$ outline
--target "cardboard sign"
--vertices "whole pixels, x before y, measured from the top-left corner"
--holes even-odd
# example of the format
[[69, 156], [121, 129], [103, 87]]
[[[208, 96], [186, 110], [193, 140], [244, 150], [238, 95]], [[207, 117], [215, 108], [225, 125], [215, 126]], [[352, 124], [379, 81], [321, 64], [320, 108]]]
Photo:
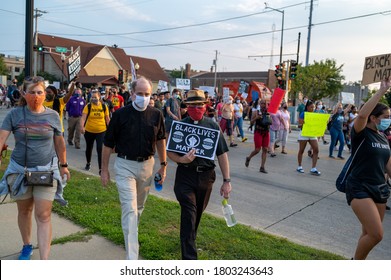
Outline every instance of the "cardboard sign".
[[305, 112], [304, 115], [304, 122], [301, 135], [305, 137], [316, 137], [323, 136], [325, 132], [330, 115], [329, 114], [319, 113]]
[[363, 85], [367, 85], [373, 83], [379, 82], [385, 79], [390, 77], [391, 73], [391, 54], [382, 54], [384, 55], [380, 55], [368, 57], [365, 58], [364, 70], [363, 71], [363, 76], [361, 84]]
[[185, 154], [189, 152], [193, 147], [196, 151], [196, 156], [199, 157], [214, 160], [218, 142], [219, 138], [220, 130], [212, 129], [190, 124], [176, 121], [173, 121], [170, 132], [170, 134], [167, 145], [167, 150], [170, 151], [177, 152]]
[[69, 56], [67, 65], [68, 73], [68, 80], [71, 81], [75, 78], [75, 77], [81, 70], [81, 64], [80, 51], [80, 47], [79, 47]]

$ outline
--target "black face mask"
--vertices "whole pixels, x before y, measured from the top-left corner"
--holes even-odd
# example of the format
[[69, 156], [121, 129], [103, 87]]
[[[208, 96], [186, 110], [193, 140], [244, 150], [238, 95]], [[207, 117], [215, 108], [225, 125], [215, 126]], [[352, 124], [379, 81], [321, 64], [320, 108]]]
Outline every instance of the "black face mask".
[[287, 109], [286, 105], [285, 107], [284, 105], [283, 109]]

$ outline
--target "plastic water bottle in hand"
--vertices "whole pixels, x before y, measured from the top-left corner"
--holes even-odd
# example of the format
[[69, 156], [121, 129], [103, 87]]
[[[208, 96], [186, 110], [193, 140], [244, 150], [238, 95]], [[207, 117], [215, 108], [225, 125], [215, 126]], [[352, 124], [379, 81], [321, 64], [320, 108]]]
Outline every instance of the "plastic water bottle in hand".
[[228, 199], [223, 199], [222, 202], [222, 209], [224, 217], [226, 221], [228, 227], [232, 227], [237, 224], [232, 207], [229, 203], [228, 205]]
[[63, 187], [65, 187], [67, 183], [67, 175], [65, 174], [63, 174], [61, 184], [62, 182]]
[[160, 173], [156, 173], [154, 179], [155, 186], [155, 190], [160, 192], [161, 191], [163, 187], [162, 184], [159, 183], [160, 180], [161, 182], [162, 177]]

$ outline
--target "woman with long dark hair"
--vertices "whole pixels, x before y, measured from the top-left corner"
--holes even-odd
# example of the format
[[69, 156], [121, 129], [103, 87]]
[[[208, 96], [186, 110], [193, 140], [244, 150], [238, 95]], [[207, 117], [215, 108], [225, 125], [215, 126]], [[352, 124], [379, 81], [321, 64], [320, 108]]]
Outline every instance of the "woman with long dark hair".
[[385, 213], [387, 200], [390, 195], [390, 191], [386, 183], [385, 174], [391, 175], [390, 147], [387, 139], [381, 131], [387, 129], [391, 125], [390, 112], [390, 108], [382, 103], [378, 103], [391, 86], [391, 81], [388, 79], [381, 82], [380, 88], [363, 106], [359, 111], [352, 128], [351, 134], [352, 154], [357, 153], [351, 167], [351, 171], [347, 179], [346, 190], [346, 198], [353, 211], [362, 225], [362, 230], [353, 259], [361, 260], [366, 258], [371, 250], [382, 240], [383, 234], [383, 227], [382, 223]]

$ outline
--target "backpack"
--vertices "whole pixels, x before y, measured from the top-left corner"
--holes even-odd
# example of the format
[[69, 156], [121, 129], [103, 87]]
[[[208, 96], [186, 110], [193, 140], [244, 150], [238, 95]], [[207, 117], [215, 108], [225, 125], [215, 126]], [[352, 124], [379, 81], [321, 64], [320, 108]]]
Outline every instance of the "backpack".
[[262, 114], [261, 125], [265, 127], [267, 126], [270, 126], [272, 123], [272, 119], [269, 113], [264, 113]]
[[[87, 114], [84, 125], [85, 126], [91, 111], [91, 107], [92, 107], [91, 103], [88, 103], [87, 106], [88, 111]], [[106, 114], [107, 106], [104, 102], [101, 102], [102, 108], [104, 115]], [[106, 125], [107, 127], [107, 124]]]
[[336, 119], [337, 118], [337, 114], [334, 114], [327, 124], [327, 130], [331, 131], [330, 130], [333, 123]]
[[15, 86], [11, 85], [9, 87], [8, 85], [7, 96], [10, 100], [13, 100], [13, 93], [16, 88]]
[[346, 182], [347, 178], [351, 171], [351, 167], [354, 159], [359, 149], [363, 143], [364, 143], [365, 139], [363, 139], [359, 146], [353, 155], [350, 156], [343, 167], [339, 175], [336, 180], [336, 187], [338, 191], [345, 193], [346, 189]]

